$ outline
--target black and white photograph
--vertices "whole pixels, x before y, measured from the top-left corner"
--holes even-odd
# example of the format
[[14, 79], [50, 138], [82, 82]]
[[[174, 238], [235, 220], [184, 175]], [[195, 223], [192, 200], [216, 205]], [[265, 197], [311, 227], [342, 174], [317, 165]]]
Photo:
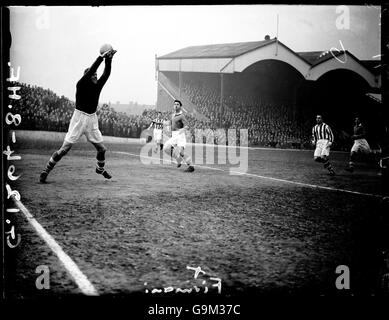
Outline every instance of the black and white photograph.
[[[386, 103], [388, 71], [385, 61], [389, 42], [381, 32], [386, 7], [379, 5], [283, 5], [279, 4], [167, 5], [38, 6], [2, 6], [2, 59], [3, 275], [3, 299], [13, 301], [51, 298], [138, 299], [143, 303], [134, 307], [144, 319], [207, 319], [214, 315], [244, 319], [245, 307], [233, 299], [272, 297], [300, 297], [389, 296], [389, 111]], [[180, 299], [203, 302], [179, 305]], [[228, 303], [213, 304], [211, 299], [227, 299]]]

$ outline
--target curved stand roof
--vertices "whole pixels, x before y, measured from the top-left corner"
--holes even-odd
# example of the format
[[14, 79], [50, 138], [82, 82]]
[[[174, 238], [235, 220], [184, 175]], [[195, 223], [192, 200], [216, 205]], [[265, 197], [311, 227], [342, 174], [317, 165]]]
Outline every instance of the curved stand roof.
[[277, 60], [287, 63], [300, 73], [307, 80], [316, 80], [326, 73], [333, 70], [346, 69], [355, 72], [365, 79], [371, 88], [380, 88], [381, 84], [381, 78], [379, 73], [375, 72], [379, 61], [373, 61], [363, 62], [347, 51], [324, 51], [302, 52], [295, 52], [275, 38], [272, 39], [253, 42], [248, 42], [195, 46], [184, 48], [156, 58], [156, 66], [158, 71], [229, 73], [242, 72], [247, 68], [257, 62], [265, 60]]

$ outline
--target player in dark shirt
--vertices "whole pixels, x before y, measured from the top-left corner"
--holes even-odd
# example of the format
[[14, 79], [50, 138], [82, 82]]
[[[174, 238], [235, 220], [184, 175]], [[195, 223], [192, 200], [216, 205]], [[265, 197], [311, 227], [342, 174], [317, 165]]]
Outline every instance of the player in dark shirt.
[[370, 147], [366, 139], [366, 133], [364, 128], [361, 122], [359, 117], [355, 117], [355, 125], [353, 129], [353, 133], [355, 133], [350, 137], [353, 141], [353, 145], [350, 152], [350, 158], [348, 166], [346, 167], [346, 171], [353, 172], [357, 153], [370, 153], [371, 151]]
[[171, 125], [172, 137], [166, 141], [163, 148], [164, 152], [171, 155], [175, 158], [177, 162], [177, 166], [180, 167], [183, 161], [188, 165], [186, 172], [194, 172], [194, 167], [191, 158], [187, 155], [185, 155], [184, 151], [186, 144], [186, 140], [185, 133], [188, 128], [187, 122], [184, 115], [182, 111], [182, 103], [178, 100], [174, 100], [174, 112], [171, 121]]
[[82, 78], [77, 82], [76, 89], [76, 109], [84, 112], [88, 114], [92, 114], [95, 113], [97, 108], [100, 94], [103, 87], [110, 75], [111, 71], [112, 58], [105, 58], [105, 67], [102, 75], [98, 80], [96, 71], [103, 60], [103, 57], [99, 56], [96, 60], [91, 67], [86, 69]]
[[[69, 151], [73, 145], [84, 134], [89, 142], [93, 144], [97, 151], [97, 160], [96, 173], [101, 174], [107, 179], [113, 178], [104, 168], [105, 164], [105, 156], [106, 148], [103, 143], [102, 135], [98, 127], [98, 119], [96, 113], [100, 94], [103, 87], [111, 73], [112, 58], [117, 51], [112, 49], [100, 55], [92, 65], [91, 67], [86, 69], [81, 79], [77, 82], [76, 89], [76, 106], [69, 125], [69, 128], [61, 148], [53, 153], [45, 168], [40, 175], [40, 182], [45, 183], [48, 175], [54, 167]], [[105, 68], [101, 77], [97, 79], [96, 70], [105, 58]]]

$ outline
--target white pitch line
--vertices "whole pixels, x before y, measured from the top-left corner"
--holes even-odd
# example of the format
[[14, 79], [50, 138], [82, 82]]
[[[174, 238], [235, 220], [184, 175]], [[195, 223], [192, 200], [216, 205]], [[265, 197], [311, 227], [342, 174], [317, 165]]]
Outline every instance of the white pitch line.
[[[187, 145], [193, 146], [204, 147], [225, 148], [245, 149], [252, 150], [274, 151], [280, 151], [305, 152], [313, 152], [313, 150], [307, 149], [299, 149], [283, 148], [263, 147], [252, 147], [244, 146], [224, 145], [220, 144], [220, 145], [215, 144], [199, 143], [187, 143]], [[349, 152], [345, 151], [337, 151], [333, 150], [335, 151], [331, 151], [331, 153], [342, 154], [349, 154]]]
[[[255, 174], [236, 171], [231, 170], [230, 172], [236, 175], [243, 175], [255, 177], [263, 179], [271, 180], [279, 182], [293, 184], [311, 188], [327, 190], [340, 192], [352, 194], [379, 198], [383, 197], [381, 195], [366, 193], [355, 191], [330, 187], [323, 186], [293, 181], [282, 179], [271, 177], [264, 176]], [[153, 157], [148, 157], [127, 152], [116, 151], [112, 151], [112, 153], [126, 154], [129, 155], [142, 158], [155, 159], [161, 160], [163, 161], [164, 159]], [[203, 168], [211, 170], [227, 172], [227, 171], [223, 169], [200, 165], [194, 165], [197, 167]]]
[[246, 173], [242, 173], [237, 171], [230, 171], [233, 173], [237, 175], [241, 174], [249, 176], [252, 176], [260, 178], [272, 180], [280, 182], [289, 183], [303, 186], [312, 188], [328, 190], [342, 192], [360, 195], [375, 197], [382, 197], [379, 195], [366, 193], [348, 190], [329, 187], [311, 184], [299, 182], [276, 178], [263, 176], [255, 174]]
[[63, 251], [61, 247], [54, 239], [38, 222], [23, 204], [22, 202], [14, 198], [15, 203], [23, 213], [26, 218], [38, 234], [46, 243], [49, 247], [57, 256], [59, 260], [63, 265], [67, 271], [74, 280], [83, 294], [90, 296], [98, 296], [98, 292], [87, 278], [81, 271], [72, 259]]

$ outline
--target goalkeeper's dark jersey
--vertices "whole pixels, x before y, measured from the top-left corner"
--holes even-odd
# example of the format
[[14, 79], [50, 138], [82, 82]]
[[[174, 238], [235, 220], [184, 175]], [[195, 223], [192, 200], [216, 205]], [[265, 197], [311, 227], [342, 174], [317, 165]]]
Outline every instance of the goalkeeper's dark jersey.
[[109, 76], [111, 71], [111, 67], [112, 59], [105, 58], [105, 67], [104, 71], [102, 75], [97, 81], [97, 83], [93, 83], [91, 79], [92, 75], [96, 72], [103, 59], [102, 57], [98, 57], [90, 68], [78, 82], [76, 86], [76, 109], [86, 113], [91, 114], [95, 113], [98, 105], [99, 98], [101, 91]]

